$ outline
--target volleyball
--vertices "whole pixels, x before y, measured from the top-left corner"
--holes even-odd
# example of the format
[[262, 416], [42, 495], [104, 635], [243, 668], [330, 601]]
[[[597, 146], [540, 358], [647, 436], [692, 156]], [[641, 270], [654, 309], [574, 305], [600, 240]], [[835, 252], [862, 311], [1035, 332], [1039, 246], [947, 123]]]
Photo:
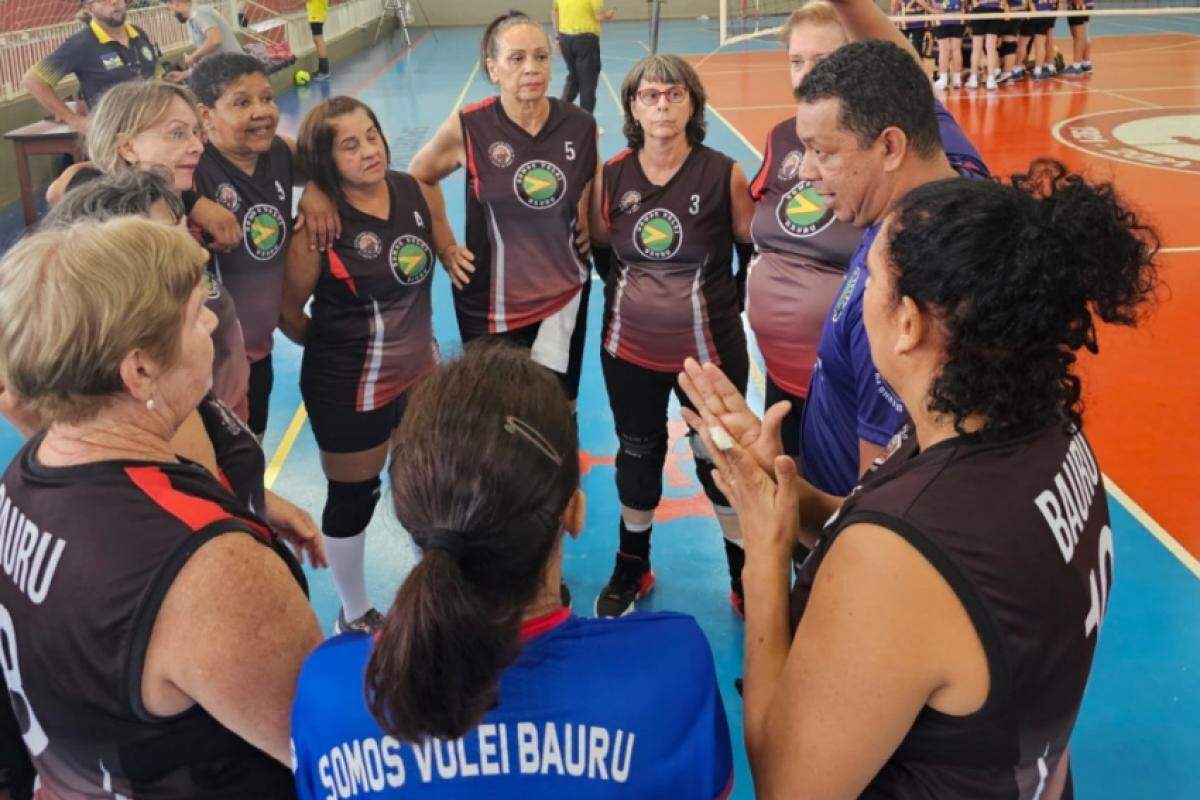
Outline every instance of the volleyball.
[[311, 75], [308, 71], [302, 70], [297, 70], [294, 75], [294, 83], [298, 86], [307, 86], [311, 81]]

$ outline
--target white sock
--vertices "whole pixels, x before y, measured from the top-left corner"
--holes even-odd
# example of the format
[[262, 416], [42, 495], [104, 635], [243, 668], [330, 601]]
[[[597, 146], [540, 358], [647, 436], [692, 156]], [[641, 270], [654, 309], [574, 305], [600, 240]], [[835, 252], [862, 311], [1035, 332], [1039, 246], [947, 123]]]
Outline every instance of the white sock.
[[366, 592], [364, 561], [366, 531], [351, 537], [343, 538], [323, 536], [331, 572], [344, 612], [345, 619], [350, 622], [366, 613], [372, 607]]

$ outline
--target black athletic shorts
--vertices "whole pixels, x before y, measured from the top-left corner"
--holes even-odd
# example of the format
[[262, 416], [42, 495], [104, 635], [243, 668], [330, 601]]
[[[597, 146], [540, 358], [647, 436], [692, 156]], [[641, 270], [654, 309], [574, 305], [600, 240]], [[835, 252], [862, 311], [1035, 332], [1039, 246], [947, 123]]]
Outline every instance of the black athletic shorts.
[[306, 406], [314, 436], [321, 451], [331, 453], [354, 453], [369, 450], [387, 442], [402, 419], [407, 404], [408, 390], [387, 404], [372, 411], [359, 412], [352, 408], [319, 402], [309, 403], [306, 399]]
[[274, 379], [272, 357], [269, 353], [266, 357], [250, 365], [248, 396], [249, 417], [248, 426], [260, 441], [267, 427], [270, 395], [272, 391]]
[[928, 28], [920, 28], [903, 31], [906, 37], [920, 56], [928, 58], [930, 49], [927, 34]]
[[319, 36], [323, 35], [323, 30], [324, 22], [309, 22], [310, 31], [311, 35], [315, 36]]
[[1021, 36], [1029, 36], [1046, 35], [1055, 26], [1056, 18], [1032, 18], [1024, 20], [1021, 30]]
[[[577, 400], [581, 375], [591, 284], [590, 279], [583, 284], [577, 311], [568, 346], [568, 359], [566, 372], [551, 370], [559, 379], [570, 400]], [[518, 329], [496, 334], [473, 335], [465, 332], [460, 325], [460, 330], [464, 346], [476, 340], [492, 338], [499, 338], [527, 349], [532, 349], [537, 341], [543, 322], [539, 322]]]
[[784, 453], [795, 458], [800, 456], [800, 443], [802, 428], [802, 419], [806, 400], [791, 394], [777, 385], [768, 374], [766, 378], [764, 411], [779, 402], [786, 400], [791, 402], [791, 408], [783, 420], [781, 433]]
[[1000, 35], [1010, 37], [1018, 37], [1020, 33], [1022, 22], [1022, 20], [1017, 19], [1013, 20], [1006, 20], [1002, 21], [1002, 30]]
[[995, 35], [1000, 36], [1004, 34], [1007, 21], [998, 19], [987, 19], [983, 20], [974, 20], [970, 23], [973, 36], [978, 36]]
[[963, 38], [965, 33], [965, 25], [961, 24], [945, 24], [934, 29], [935, 39], [940, 40], [951, 38]]
[[1073, 27], [1088, 23], [1090, 20], [1090, 16], [1072, 16], [1074, 17], [1067, 17], [1069, 26]]

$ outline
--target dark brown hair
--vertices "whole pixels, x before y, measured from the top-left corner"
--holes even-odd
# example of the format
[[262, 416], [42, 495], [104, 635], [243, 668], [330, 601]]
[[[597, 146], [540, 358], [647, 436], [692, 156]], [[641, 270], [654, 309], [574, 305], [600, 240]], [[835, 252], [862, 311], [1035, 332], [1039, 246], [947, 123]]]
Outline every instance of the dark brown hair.
[[[541, 587], [547, 564], [562, 532], [562, 516], [580, 483], [577, 434], [568, 401], [556, 377], [512, 345], [481, 342], [468, 347], [462, 358], [441, 365], [414, 389], [398, 433], [390, 471], [392, 499], [397, 516], [423, 554], [398, 591], [374, 647], [366, 672], [366, 700], [373, 716], [387, 733], [409, 742], [431, 736], [455, 740], [469, 731], [496, 702], [500, 675], [519, 655], [522, 614]], [[458, 547], [430, 546], [449, 535]]]
[[680, 56], [657, 54], [646, 56], [634, 66], [624, 79], [621, 89], [621, 100], [624, 117], [624, 131], [629, 149], [637, 150], [645, 144], [644, 132], [632, 113], [632, 106], [641, 82], [645, 81], [684, 86], [690, 94], [692, 105], [692, 112], [686, 124], [685, 133], [689, 145], [696, 146], [704, 141], [706, 133], [705, 109], [706, 103], [706, 92], [697, 71]]
[[355, 98], [347, 96], [335, 96], [324, 101], [309, 111], [303, 122], [297, 140], [297, 156], [302, 173], [314, 181], [323, 192], [332, 197], [343, 198], [341, 175], [337, 169], [333, 154], [336, 134], [334, 120], [358, 110], [364, 111], [379, 132], [384, 144], [386, 159], [390, 165], [390, 149], [376, 114], [369, 106]]
[[497, 42], [499, 35], [509, 28], [525, 24], [541, 28], [540, 24], [522, 11], [512, 9], [492, 20], [486, 27], [480, 42], [480, 66], [488, 80], [491, 80], [487, 65], [487, 60], [497, 58]]

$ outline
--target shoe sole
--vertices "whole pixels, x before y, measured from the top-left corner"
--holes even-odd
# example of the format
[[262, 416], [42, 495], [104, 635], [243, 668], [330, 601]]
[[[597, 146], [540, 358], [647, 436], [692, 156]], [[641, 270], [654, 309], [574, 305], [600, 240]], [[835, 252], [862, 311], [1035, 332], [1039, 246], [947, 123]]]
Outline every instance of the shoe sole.
[[639, 589], [639, 591], [635, 596], [634, 601], [624, 610], [619, 614], [615, 616], [601, 616], [598, 611], [599, 596], [595, 599], [593, 607], [593, 617], [599, 619], [613, 619], [623, 617], [635, 611], [637, 602], [648, 596], [653, 590], [656, 583], [656, 579], [652, 570], [649, 571], [649, 584]]

